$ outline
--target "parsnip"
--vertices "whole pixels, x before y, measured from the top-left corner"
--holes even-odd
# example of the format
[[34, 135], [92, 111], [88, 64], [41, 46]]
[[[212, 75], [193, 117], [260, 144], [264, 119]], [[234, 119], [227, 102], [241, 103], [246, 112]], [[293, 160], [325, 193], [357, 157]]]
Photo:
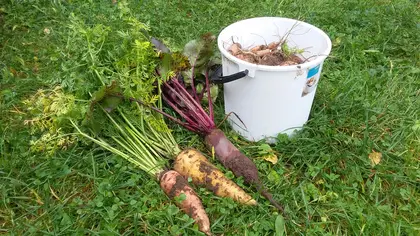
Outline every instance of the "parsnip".
[[243, 204], [248, 205], [256, 205], [257, 203], [253, 198], [237, 185], [232, 181], [225, 177], [222, 172], [213, 165], [204, 157], [202, 153], [194, 149], [186, 149], [179, 154], [176, 158], [172, 168], [178, 172], [186, 178], [191, 177], [194, 184], [204, 186], [209, 189], [213, 191], [217, 196], [224, 197], [228, 197]]

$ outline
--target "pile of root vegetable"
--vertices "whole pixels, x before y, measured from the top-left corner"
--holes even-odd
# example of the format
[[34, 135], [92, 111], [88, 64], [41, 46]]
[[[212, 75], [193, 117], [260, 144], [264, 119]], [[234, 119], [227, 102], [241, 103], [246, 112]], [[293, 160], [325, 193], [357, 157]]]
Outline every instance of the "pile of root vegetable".
[[231, 45], [228, 50], [232, 55], [242, 60], [250, 63], [263, 65], [274, 66], [285, 66], [301, 64], [305, 61], [302, 58], [299, 54], [299, 50], [290, 50], [285, 41], [279, 41], [275, 42], [272, 42], [268, 44], [264, 44], [252, 47], [247, 49], [242, 47], [240, 43], [236, 42]]
[[[283, 212], [282, 206], [276, 202], [260, 180], [256, 165], [231, 142], [221, 129], [217, 128], [214, 120], [213, 103], [217, 86], [210, 83], [211, 68], [218, 63], [214, 54], [215, 37], [208, 33], [186, 44], [183, 51], [173, 53], [163, 43], [147, 34], [147, 27], [132, 18], [122, 18], [117, 25], [106, 27], [102, 25], [88, 25], [76, 18], [71, 18], [69, 29], [75, 30], [69, 48], [76, 48], [62, 63], [81, 65], [60, 73], [73, 73], [80, 76], [63, 76], [64, 82], [53, 84], [54, 89], [40, 90], [25, 102], [33, 118], [26, 123], [32, 125], [34, 134], [38, 133], [40, 139], [33, 142], [33, 150], [53, 152], [57, 149], [64, 150], [77, 143], [91, 149], [93, 144], [122, 158], [150, 176], [162, 190], [178, 207], [195, 220], [199, 230], [207, 235], [211, 235], [210, 220], [198, 194], [194, 191], [194, 187], [204, 187], [219, 197], [230, 198], [237, 202], [250, 207], [257, 205], [257, 201], [232, 180], [224, 176], [223, 172], [210, 162], [206, 155], [213, 152], [223, 166], [232, 171], [237, 178], [242, 177], [245, 183], [251, 186], [263, 196], [277, 209]], [[179, 147], [167, 121], [198, 134], [207, 148], [207, 153], [199, 151], [193, 147]], [[108, 34], [109, 31], [117, 31], [120, 23], [130, 28], [127, 34]], [[164, 104], [178, 116], [176, 118], [163, 111]], [[192, 180], [193, 187], [187, 180]], [[86, 57], [87, 51], [91, 55]]]

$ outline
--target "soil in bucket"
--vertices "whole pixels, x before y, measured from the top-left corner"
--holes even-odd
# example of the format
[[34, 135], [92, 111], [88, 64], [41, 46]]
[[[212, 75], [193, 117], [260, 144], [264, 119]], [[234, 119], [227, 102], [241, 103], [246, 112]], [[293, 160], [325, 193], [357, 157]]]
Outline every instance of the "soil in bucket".
[[240, 43], [235, 42], [230, 46], [228, 50], [231, 54], [239, 59], [243, 60], [250, 63], [263, 65], [274, 66], [285, 66], [302, 64], [304, 61], [298, 53], [302, 50], [296, 49], [290, 49], [285, 41], [279, 40], [281, 41], [273, 42], [266, 44], [259, 45], [248, 49], [243, 49]]
[[287, 39], [296, 25], [296, 23], [286, 34], [277, 41], [272, 42], [251, 47], [247, 49], [243, 48], [241, 44], [233, 41], [232, 37], [232, 44], [228, 50], [231, 54], [239, 59], [243, 60], [250, 63], [255, 64], [271, 66], [286, 66], [302, 64], [306, 61], [301, 54], [304, 50], [296, 48], [290, 48], [287, 43]]

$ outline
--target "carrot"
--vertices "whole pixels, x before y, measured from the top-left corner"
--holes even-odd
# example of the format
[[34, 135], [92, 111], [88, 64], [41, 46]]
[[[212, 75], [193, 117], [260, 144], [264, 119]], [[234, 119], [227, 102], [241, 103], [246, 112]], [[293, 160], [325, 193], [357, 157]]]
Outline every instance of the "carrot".
[[[110, 129], [115, 127], [115, 133], [113, 132], [107, 138], [114, 141], [112, 144], [102, 138], [95, 138], [84, 132], [72, 121], [73, 126], [75, 127], [79, 134], [97, 144], [103, 148], [127, 160], [158, 180], [163, 191], [170, 199], [174, 200], [176, 205], [196, 222], [200, 230], [207, 235], [211, 235], [210, 228], [210, 222], [199, 197], [189, 185], [185, 178], [180, 174], [173, 170], [166, 170], [167, 161], [164, 157], [162, 150], [170, 150], [175, 152], [179, 151], [177, 146], [171, 146], [173, 141], [172, 137], [163, 132], [159, 133], [149, 124], [145, 122], [143, 125], [143, 129], [139, 130], [136, 126], [127, 119], [125, 115], [121, 112], [122, 119], [118, 118], [113, 118], [110, 114], [106, 113], [110, 121]], [[176, 201], [181, 195], [185, 195], [185, 199], [181, 201]]]
[[194, 191], [188, 184], [185, 178], [181, 176], [181, 174], [173, 170], [169, 170], [161, 174], [160, 181], [160, 185], [162, 189], [169, 198], [174, 199], [184, 194], [185, 195], [185, 199], [181, 201], [175, 201], [176, 205], [180, 208], [192, 218], [193, 218], [198, 225], [199, 226], [199, 230], [203, 232], [207, 235], [211, 235], [210, 228], [210, 222], [208, 217], [205, 211], [200, 199]]
[[228, 197], [243, 204], [248, 205], [255, 205], [258, 203], [242, 189], [232, 181], [226, 178], [220, 170], [219, 170], [213, 165], [197, 150], [189, 148], [183, 151], [177, 156], [174, 163], [173, 168], [186, 178], [191, 177], [194, 184], [199, 185], [205, 186], [207, 188], [212, 190], [217, 196], [224, 197]]

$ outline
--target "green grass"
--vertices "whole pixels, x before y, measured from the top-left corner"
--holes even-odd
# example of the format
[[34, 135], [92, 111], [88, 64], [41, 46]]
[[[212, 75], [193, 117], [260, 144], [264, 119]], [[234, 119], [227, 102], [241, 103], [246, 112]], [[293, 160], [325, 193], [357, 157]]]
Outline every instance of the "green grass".
[[[415, 0], [347, 1], [318, 0], [314, 1], [293, 0], [273, 1], [171, 1], [145, 0], [129, 2], [126, 6], [140, 21], [149, 23], [153, 35], [163, 38], [173, 47], [178, 48], [205, 32], [219, 33], [222, 28], [238, 20], [258, 16], [282, 16], [300, 19], [324, 29], [334, 42], [331, 57], [326, 61], [309, 122], [299, 134], [291, 139], [281, 136], [273, 148], [280, 161], [274, 165], [259, 158], [262, 143], [248, 143], [236, 136], [225, 123], [221, 127], [258, 166], [262, 178], [276, 198], [286, 206], [285, 233], [291, 235], [420, 235], [420, 37], [420, 4]], [[67, 27], [72, 12], [88, 24], [99, 23], [115, 23], [116, 16], [122, 11], [108, 1], [25, 1], [7, 0], [0, 7], [0, 233], [12, 235], [85, 235], [140, 235], [197, 234], [192, 221], [175, 207], [159, 188], [157, 183], [125, 161], [99, 148], [80, 144], [50, 156], [29, 151], [30, 141], [39, 137], [23, 124], [29, 117], [22, 101], [39, 89], [58, 84], [69, 87], [74, 85], [63, 84], [73, 67], [64, 62], [66, 45], [73, 45]], [[274, 235], [277, 214], [267, 201], [254, 192], [253, 196], [261, 203], [258, 207], [242, 207], [231, 201], [217, 198], [205, 190], [198, 189], [211, 220], [213, 233], [228, 235]], [[179, 128], [175, 128], [177, 138], [183, 147], [192, 145], [205, 151], [198, 137]], [[382, 161], [372, 168], [368, 155], [373, 151], [382, 153]], [[220, 98], [216, 105], [218, 122], [223, 119], [223, 102]]]

